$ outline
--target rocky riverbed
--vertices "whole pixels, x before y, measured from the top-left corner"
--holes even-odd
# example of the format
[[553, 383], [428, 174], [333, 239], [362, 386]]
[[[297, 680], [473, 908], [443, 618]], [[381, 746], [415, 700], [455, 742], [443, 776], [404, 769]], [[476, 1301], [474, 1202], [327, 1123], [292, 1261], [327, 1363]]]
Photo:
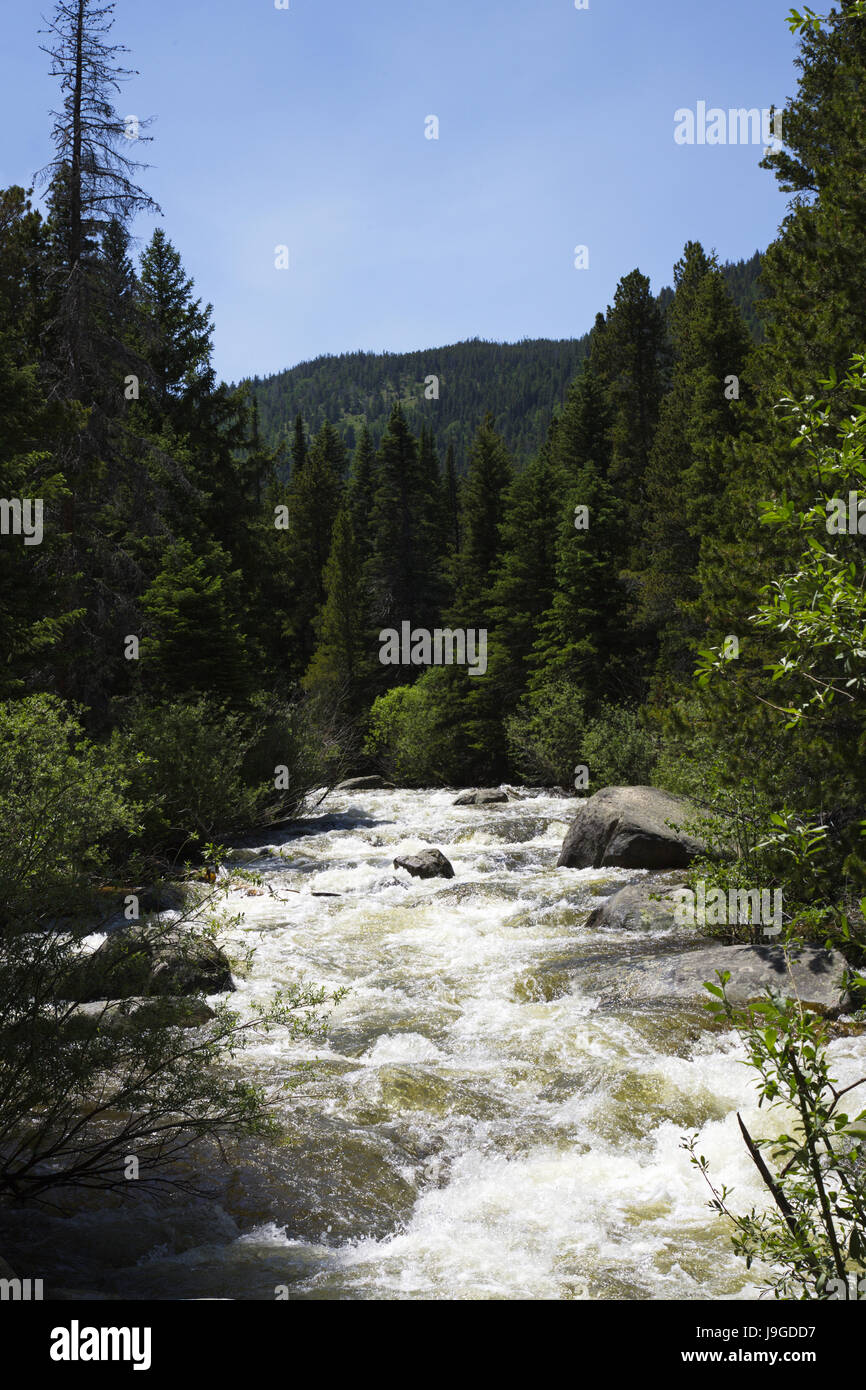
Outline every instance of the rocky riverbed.
[[[249, 973], [235, 976], [231, 1004], [244, 1015], [280, 985], [300, 979], [348, 989], [322, 1040], [295, 1044], [279, 1029], [238, 1059], [249, 1077], [280, 1088], [283, 1141], [232, 1150], [230, 1167], [196, 1174], [214, 1185], [208, 1198], [89, 1197], [53, 1211], [12, 1218], [4, 1252], [17, 1273], [43, 1276], [48, 1297], [83, 1291], [93, 1297], [273, 1299], [280, 1288], [292, 1299], [709, 1298], [757, 1296], [759, 1281], [732, 1253], [727, 1232], [706, 1206], [708, 1193], [679, 1145], [682, 1134], [699, 1131], [701, 1151], [744, 1209], [765, 1199], [736, 1125], [737, 1108], [757, 1134], [778, 1122], [757, 1107], [752, 1077], [737, 1037], [704, 1017], [698, 991], [669, 998], [625, 986], [641, 967], [689, 954], [699, 939], [661, 914], [597, 913], [625, 883], [665, 885], [665, 876], [614, 867], [575, 868], [557, 864], [577, 803], [548, 793], [455, 807], [455, 792], [349, 788], [333, 793], [312, 822], [244, 852], [244, 864], [278, 895], [232, 891], [227, 907], [245, 914], [226, 942], [230, 957], [256, 947]], [[850, 1035], [830, 1045], [836, 1071], [844, 1083], [866, 1070], [866, 1039]], [[453, 868], [454, 877], [422, 877], [393, 862], [438, 848]]]

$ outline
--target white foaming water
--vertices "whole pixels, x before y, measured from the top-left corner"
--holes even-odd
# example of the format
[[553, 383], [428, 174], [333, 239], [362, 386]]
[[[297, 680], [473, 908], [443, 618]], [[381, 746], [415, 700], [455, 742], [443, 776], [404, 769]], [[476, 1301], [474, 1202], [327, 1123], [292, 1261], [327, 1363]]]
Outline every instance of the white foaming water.
[[[272, 1298], [278, 1285], [296, 1299], [728, 1298], [757, 1296], [760, 1285], [731, 1251], [729, 1233], [707, 1206], [708, 1190], [679, 1145], [683, 1134], [697, 1132], [716, 1181], [733, 1188], [735, 1209], [764, 1206], [764, 1193], [738, 1132], [736, 1109], [759, 1135], [780, 1122], [757, 1108], [753, 1078], [736, 1035], [707, 1027], [698, 1010], [685, 1013], [601, 1009], [582, 961], [609, 962], [654, 943], [651, 936], [585, 930], [595, 885], [623, 874], [554, 867], [573, 804], [546, 794], [483, 808], [455, 808], [453, 791], [336, 793], [327, 800], [328, 821], [247, 863], [287, 900], [233, 894], [228, 906], [246, 915], [228, 946], [256, 945], [253, 967], [231, 1002], [242, 1012], [298, 978], [348, 990], [323, 1039], [298, 1044], [278, 1029], [241, 1056], [243, 1071], [266, 1084], [290, 1083], [280, 1102], [287, 1139], [274, 1149], [245, 1154], [214, 1203], [181, 1198], [168, 1211], [146, 1201], [122, 1208], [76, 1213], [96, 1254], [88, 1269], [70, 1257], [70, 1283], [90, 1282], [130, 1297]], [[418, 880], [393, 867], [393, 857], [434, 844], [454, 865], [455, 879]], [[853, 1080], [866, 1059], [866, 1042], [857, 1037], [832, 1044], [835, 1070], [842, 1081]]]

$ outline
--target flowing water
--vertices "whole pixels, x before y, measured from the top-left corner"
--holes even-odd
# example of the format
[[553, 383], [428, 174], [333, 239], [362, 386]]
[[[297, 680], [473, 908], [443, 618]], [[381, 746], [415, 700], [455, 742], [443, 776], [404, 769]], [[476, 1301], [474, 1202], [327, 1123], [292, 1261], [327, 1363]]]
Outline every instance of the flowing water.
[[[242, 1011], [298, 978], [348, 990], [322, 1040], [293, 1043], [280, 1028], [243, 1055], [243, 1070], [270, 1085], [283, 1084], [284, 1140], [236, 1153], [213, 1198], [98, 1199], [29, 1222], [27, 1263], [53, 1272], [53, 1285], [98, 1297], [290, 1299], [702, 1299], [758, 1296], [759, 1286], [731, 1251], [728, 1234], [707, 1206], [708, 1192], [680, 1146], [681, 1135], [697, 1131], [716, 1180], [734, 1187], [741, 1210], [765, 1200], [736, 1126], [737, 1107], [760, 1134], [767, 1128], [736, 1036], [705, 1023], [700, 1012], [603, 1007], [598, 982], [616, 977], [616, 961], [636, 950], [672, 948], [664, 934], [586, 931], [586, 916], [618, 875], [554, 867], [575, 802], [543, 793], [484, 808], [455, 808], [453, 791], [333, 793], [306, 833], [271, 845], [246, 865], [284, 897], [232, 895], [229, 906], [246, 914], [229, 947], [256, 946], [252, 965], [232, 1001]], [[418, 880], [392, 868], [394, 856], [438, 845], [454, 864], [455, 879]], [[866, 1058], [863, 1038], [832, 1044], [837, 1073], [850, 1080]]]

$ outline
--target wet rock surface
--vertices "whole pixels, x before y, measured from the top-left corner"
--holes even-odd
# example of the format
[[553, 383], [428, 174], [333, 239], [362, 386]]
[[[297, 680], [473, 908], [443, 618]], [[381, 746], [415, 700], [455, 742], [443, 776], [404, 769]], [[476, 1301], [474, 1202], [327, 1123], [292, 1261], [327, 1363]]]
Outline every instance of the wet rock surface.
[[846, 962], [840, 953], [806, 945], [786, 951], [780, 946], [715, 944], [677, 953], [647, 955], [619, 960], [613, 970], [597, 969], [595, 982], [604, 1004], [700, 1005], [710, 997], [703, 983], [718, 984], [718, 972], [730, 971], [727, 994], [733, 1004], [742, 1005], [765, 996], [768, 989], [789, 997], [798, 997], [804, 1006], [831, 1017], [847, 1011], [852, 1002], [843, 983]]
[[566, 836], [558, 862], [560, 867], [581, 868], [613, 867], [653, 869], [685, 868], [695, 857], [708, 853], [707, 845], [681, 828], [697, 814], [689, 803], [656, 787], [605, 787], [582, 803]]
[[413, 877], [426, 878], [440, 877], [449, 879], [454, 877], [454, 869], [450, 862], [442, 852], [434, 847], [414, 854], [401, 856], [394, 859], [394, 868], [405, 868]]

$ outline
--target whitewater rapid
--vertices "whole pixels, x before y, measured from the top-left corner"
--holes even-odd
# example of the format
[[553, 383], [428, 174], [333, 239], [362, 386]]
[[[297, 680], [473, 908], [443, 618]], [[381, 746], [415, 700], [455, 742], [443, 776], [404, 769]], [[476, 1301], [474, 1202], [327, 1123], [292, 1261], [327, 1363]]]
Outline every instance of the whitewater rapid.
[[[347, 990], [321, 1039], [293, 1042], [280, 1027], [239, 1057], [243, 1073], [277, 1091], [283, 1138], [237, 1152], [213, 1199], [150, 1200], [88, 1203], [63, 1218], [44, 1218], [44, 1240], [57, 1254], [56, 1280], [99, 1297], [273, 1299], [708, 1299], [757, 1296], [762, 1284], [732, 1252], [728, 1231], [707, 1205], [709, 1193], [679, 1142], [695, 1131], [717, 1182], [733, 1188], [736, 1209], [764, 1206], [764, 1195], [737, 1128], [736, 1109], [759, 1134], [772, 1122], [761, 1110], [738, 1038], [691, 1012], [601, 1007], [592, 982], [635, 949], [664, 949], [665, 937], [585, 929], [586, 915], [622, 873], [555, 867], [575, 801], [545, 793], [486, 807], [455, 808], [452, 790], [332, 793], [303, 832], [260, 847], [242, 866], [280, 896], [232, 891], [225, 907], [245, 916], [228, 937], [229, 954], [256, 948], [231, 1004], [245, 1016], [277, 987], [301, 980]], [[418, 880], [393, 867], [394, 856], [433, 845], [454, 865], [455, 879]], [[837, 1075], [850, 1080], [866, 1060], [863, 1038], [832, 1044]]]

